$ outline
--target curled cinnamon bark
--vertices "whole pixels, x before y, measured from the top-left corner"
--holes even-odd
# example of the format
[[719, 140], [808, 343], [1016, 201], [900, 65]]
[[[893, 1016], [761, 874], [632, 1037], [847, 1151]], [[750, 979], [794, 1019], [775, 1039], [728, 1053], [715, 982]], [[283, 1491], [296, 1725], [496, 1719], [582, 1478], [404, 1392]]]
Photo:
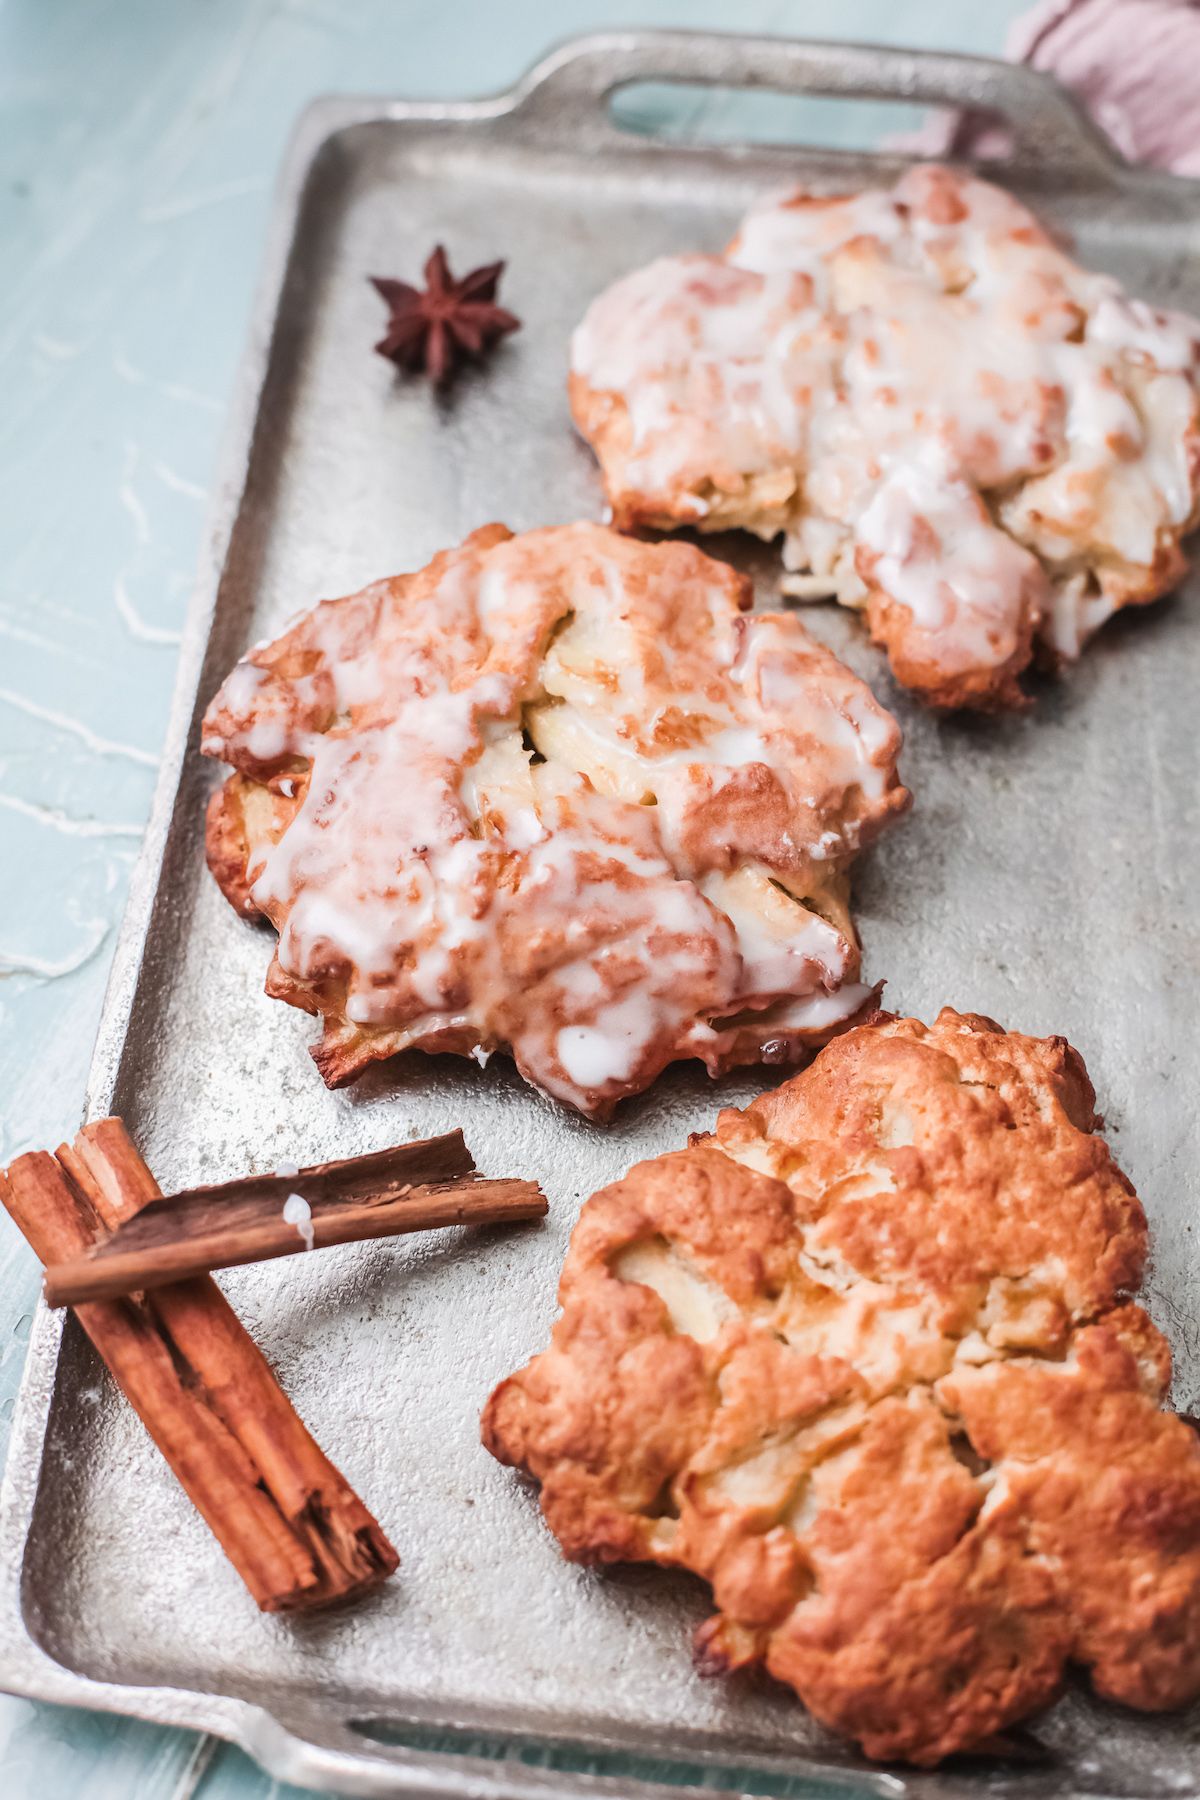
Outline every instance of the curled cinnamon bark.
[[152, 1199], [85, 1253], [47, 1268], [44, 1295], [51, 1306], [71, 1305], [147, 1289], [204, 1272], [340, 1244], [450, 1226], [520, 1221], [540, 1217], [547, 1211], [545, 1198], [533, 1181], [479, 1179], [459, 1131], [446, 1136], [284, 1174], [257, 1175]]
[[[305, 1428], [258, 1349], [210, 1277], [201, 1276], [134, 1297], [83, 1304], [75, 1309], [81, 1325], [263, 1611], [307, 1610], [368, 1591], [395, 1571], [399, 1557], [378, 1524]], [[160, 1196], [157, 1185], [119, 1120], [109, 1119], [84, 1127], [70, 1147], [20, 1156], [0, 1177], [0, 1199], [44, 1263], [71, 1261]]]

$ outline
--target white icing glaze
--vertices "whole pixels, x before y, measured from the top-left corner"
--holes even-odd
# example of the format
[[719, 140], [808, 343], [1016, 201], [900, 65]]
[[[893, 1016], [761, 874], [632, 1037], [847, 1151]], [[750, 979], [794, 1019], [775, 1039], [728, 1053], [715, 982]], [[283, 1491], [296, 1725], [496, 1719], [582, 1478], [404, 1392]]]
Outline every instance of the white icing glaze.
[[795, 194], [754, 206], [725, 257], [666, 258], [623, 279], [595, 302], [573, 338], [572, 369], [592, 393], [619, 395], [629, 426], [576, 404], [605, 464], [607, 484], [622, 516], [666, 523], [692, 516], [718, 527], [738, 524], [767, 536], [783, 529], [789, 592], [861, 606], [873, 587], [906, 607], [947, 671], [1006, 665], [1030, 623], [1066, 656], [1123, 600], [1162, 587], [1161, 554], [1200, 513], [1200, 322], [1129, 299], [1114, 279], [1083, 270], [1057, 248], [1018, 201], [986, 183], [925, 166], [909, 171], [892, 190], [826, 200]]
[[785, 272], [763, 278], [731, 267], [717, 258], [666, 258], [628, 277], [595, 303], [573, 338], [572, 367], [595, 387], [621, 391], [628, 404], [632, 438], [624, 483], [652, 494], [688, 484], [687, 507], [701, 517], [709, 508], [697, 485], [769, 470], [803, 457], [808, 421], [806, 389], [818, 390], [832, 379], [835, 347], [824, 312], [812, 303], [810, 282]]
[[906, 607], [924, 628], [939, 633], [939, 662], [946, 671], [1004, 662], [1016, 649], [1016, 617], [1013, 597], [1030, 591], [1042, 608], [1049, 596], [1038, 560], [1005, 532], [994, 526], [977, 492], [966, 480], [949, 475], [941, 448], [933, 445], [888, 467], [858, 523], [858, 544], [866, 555], [872, 582]]
[[431, 1039], [485, 1062], [491, 1045], [508, 1044], [529, 1079], [584, 1111], [646, 1084], [672, 1056], [698, 1053], [717, 1067], [738, 1031], [780, 1044], [839, 1022], [863, 1004], [854, 945], [802, 902], [904, 801], [893, 779], [899, 732], [866, 688], [787, 615], [740, 615], [736, 577], [683, 546], [646, 546], [582, 524], [498, 541], [495, 527], [421, 573], [315, 609], [253, 665], [240, 665], [209, 711], [204, 743], [283, 794], [260, 749], [268, 722], [278, 761], [306, 765], [282, 827], [251, 850], [251, 897], [279, 925], [278, 970], [325, 1011], [367, 1034], [387, 1034], [387, 1051]]
[[301, 1238], [307, 1251], [312, 1251], [315, 1247], [315, 1238], [310, 1203], [301, 1195], [296, 1192], [289, 1194], [282, 1210], [282, 1217], [285, 1223], [293, 1226]]
[[862, 983], [847, 983], [833, 993], [820, 992], [781, 1003], [771, 1011], [771, 1022], [781, 1030], [829, 1031], [855, 1016], [870, 1000], [874, 991]]

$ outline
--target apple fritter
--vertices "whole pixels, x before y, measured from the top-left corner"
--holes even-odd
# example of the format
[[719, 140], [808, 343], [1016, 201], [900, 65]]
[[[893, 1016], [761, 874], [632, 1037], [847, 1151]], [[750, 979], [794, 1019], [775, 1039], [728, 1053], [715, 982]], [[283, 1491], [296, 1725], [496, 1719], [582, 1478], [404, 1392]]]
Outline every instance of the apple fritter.
[[256, 647], [229, 677], [206, 715], [202, 749], [235, 766], [209, 810], [208, 863], [226, 895], [244, 917], [266, 916], [280, 933], [267, 992], [323, 1018], [315, 1061], [332, 1085], [409, 1046], [476, 1057], [508, 1049], [529, 1081], [584, 1113], [603, 1114], [677, 1058], [700, 1058], [714, 1075], [741, 1062], [792, 1062], [871, 1006], [848, 908], [848, 868], [860, 848], [909, 801], [895, 774], [900, 731], [863, 684], [789, 614], [749, 614], [749, 583], [689, 546], [640, 544], [596, 525], [576, 524], [521, 535], [490, 525], [422, 570], [317, 606], [275, 641]]
[[1200, 1693], [1200, 1440], [1162, 1404], [1170, 1378], [1170, 1351], [1148, 1316], [1127, 1298], [1141, 1278], [1148, 1231], [1140, 1202], [1100, 1136], [1088, 1074], [1066, 1041], [1008, 1034], [987, 1019], [943, 1010], [933, 1027], [885, 1015], [836, 1039], [801, 1073], [741, 1111], [722, 1111], [712, 1135], [641, 1165], [585, 1203], [570, 1244], [550, 1347], [494, 1390], [483, 1416], [483, 1441], [495, 1456], [537, 1478], [545, 1520], [573, 1561], [641, 1560], [689, 1569], [710, 1582], [717, 1611], [697, 1632], [696, 1661], [704, 1673], [762, 1664], [826, 1723], [877, 1757], [927, 1764], [977, 1745], [1054, 1697], [1069, 1663], [1086, 1667], [1099, 1693], [1138, 1709], [1172, 1708]]
[[754, 206], [725, 255], [665, 257], [619, 281], [596, 300], [573, 337], [571, 385], [573, 416], [599, 459], [616, 524], [782, 534], [786, 591], [862, 609], [897, 678], [936, 707], [1004, 708], [1024, 703], [1018, 677], [1034, 656], [1055, 665], [1076, 658], [1089, 636], [1119, 608], [1161, 597], [1187, 570], [1180, 540], [1200, 520], [1200, 321], [1131, 299], [1115, 279], [1083, 269], [1059, 248], [1026, 208], [996, 186], [944, 168], [917, 166], [888, 190], [829, 197], [798, 192]]

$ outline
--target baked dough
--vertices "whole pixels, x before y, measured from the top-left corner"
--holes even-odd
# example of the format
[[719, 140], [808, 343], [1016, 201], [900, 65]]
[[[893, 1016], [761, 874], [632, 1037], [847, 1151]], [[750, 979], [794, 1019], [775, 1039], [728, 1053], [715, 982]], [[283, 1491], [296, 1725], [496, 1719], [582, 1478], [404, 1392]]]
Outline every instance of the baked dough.
[[1053, 664], [1075, 659], [1089, 636], [1118, 608], [1159, 598], [1186, 572], [1180, 540], [1200, 519], [1200, 321], [1131, 300], [1115, 279], [1082, 269], [1055, 244], [1025, 207], [996, 186], [944, 168], [919, 166], [886, 191], [825, 198], [802, 191], [753, 207], [724, 256], [666, 257], [618, 282], [595, 301], [572, 340], [571, 404], [578, 427], [597, 453], [617, 526], [742, 528], [768, 539], [784, 533], [785, 591], [862, 608], [898, 679], [938, 707], [1006, 708], [1023, 704], [1018, 678], [1035, 653]]
[[696, 1636], [696, 1659], [705, 1673], [762, 1663], [823, 1721], [877, 1756], [928, 1764], [978, 1744], [1054, 1697], [1068, 1662], [1086, 1666], [1099, 1693], [1140, 1709], [1175, 1707], [1200, 1692], [1200, 1443], [1191, 1427], [1160, 1407], [1171, 1375], [1168, 1346], [1144, 1312], [1125, 1297], [1140, 1281], [1148, 1238], [1142, 1206], [1101, 1139], [1084, 1063], [1065, 1041], [1008, 1034], [988, 1019], [943, 1010], [933, 1027], [885, 1015], [836, 1039], [802, 1072], [743, 1111], [723, 1110], [713, 1135], [642, 1164], [585, 1203], [567, 1254], [551, 1346], [493, 1392], [482, 1419], [486, 1447], [539, 1480], [543, 1514], [573, 1561], [641, 1560], [690, 1569], [711, 1583], [717, 1610]]
[[280, 933], [266, 990], [324, 1019], [315, 1061], [331, 1086], [408, 1046], [475, 1056], [509, 1048], [525, 1078], [582, 1113], [603, 1114], [677, 1058], [700, 1058], [714, 1075], [740, 1062], [791, 1062], [870, 1007], [848, 909], [847, 868], [860, 847], [909, 802], [895, 775], [900, 731], [859, 680], [787, 614], [748, 614], [749, 584], [686, 544], [644, 545], [589, 523], [513, 535], [494, 524], [421, 570], [317, 606], [275, 642], [258, 646], [232, 673], [206, 714], [202, 750], [235, 766], [209, 808], [208, 860], [222, 890], [244, 916], [266, 915]]

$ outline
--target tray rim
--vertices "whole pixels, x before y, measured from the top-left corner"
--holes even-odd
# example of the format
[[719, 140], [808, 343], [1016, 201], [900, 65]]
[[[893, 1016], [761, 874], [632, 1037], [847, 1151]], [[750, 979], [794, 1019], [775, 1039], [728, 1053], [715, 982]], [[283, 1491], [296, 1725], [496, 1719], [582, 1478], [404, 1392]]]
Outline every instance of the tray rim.
[[[644, 136], [611, 125], [604, 107], [611, 92], [632, 81], [667, 81], [865, 97], [902, 97], [930, 104], [977, 102], [980, 92], [1014, 110], [1029, 131], [1044, 117], [1065, 160], [1058, 173], [1084, 190], [1114, 187], [1175, 198], [1200, 210], [1200, 181], [1127, 164], [1053, 78], [997, 59], [870, 44], [687, 30], [629, 30], [575, 36], [554, 47], [511, 87], [497, 94], [464, 101], [412, 101], [390, 96], [332, 95], [315, 98], [299, 114], [280, 165], [244, 347], [237, 366], [183, 632], [156, 787], [112, 960], [84, 1098], [85, 1119], [109, 1112], [139, 982], [225, 563], [248, 476], [276, 322], [310, 173], [322, 149], [351, 127], [374, 124], [472, 126], [519, 121], [531, 146], [685, 155], [703, 162], [731, 163], [740, 146]], [[468, 1793], [476, 1800], [737, 1800], [732, 1791], [515, 1765], [487, 1756], [412, 1749], [344, 1751], [317, 1743], [258, 1703], [192, 1689], [101, 1681], [59, 1663], [33, 1637], [21, 1605], [24, 1551], [35, 1513], [46, 1433], [58, 1376], [65, 1317], [39, 1299], [14, 1414], [0, 1497], [0, 1690], [20, 1697], [109, 1712], [212, 1734], [240, 1746], [277, 1780], [344, 1793], [442, 1800]], [[909, 1779], [888, 1770], [793, 1766], [794, 1772], [847, 1794], [905, 1795]], [[912, 156], [796, 144], [816, 161], [870, 172], [905, 167]], [[693, 1762], [781, 1773], [779, 1758], [740, 1758], [696, 1750]], [[568, 136], [553, 129], [553, 108], [566, 100], [591, 106]], [[939, 1782], [939, 1795], [973, 1794], [977, 1784], [964, 1777]], [[763, 75], [762, 63], [790, 56], [791, 81]], [[981, 165], [981, 173], [1001, 176], [1021, 169], [1020, 159]], [[710, 71], [731, 54], [741, 66], [723, 77]]]

